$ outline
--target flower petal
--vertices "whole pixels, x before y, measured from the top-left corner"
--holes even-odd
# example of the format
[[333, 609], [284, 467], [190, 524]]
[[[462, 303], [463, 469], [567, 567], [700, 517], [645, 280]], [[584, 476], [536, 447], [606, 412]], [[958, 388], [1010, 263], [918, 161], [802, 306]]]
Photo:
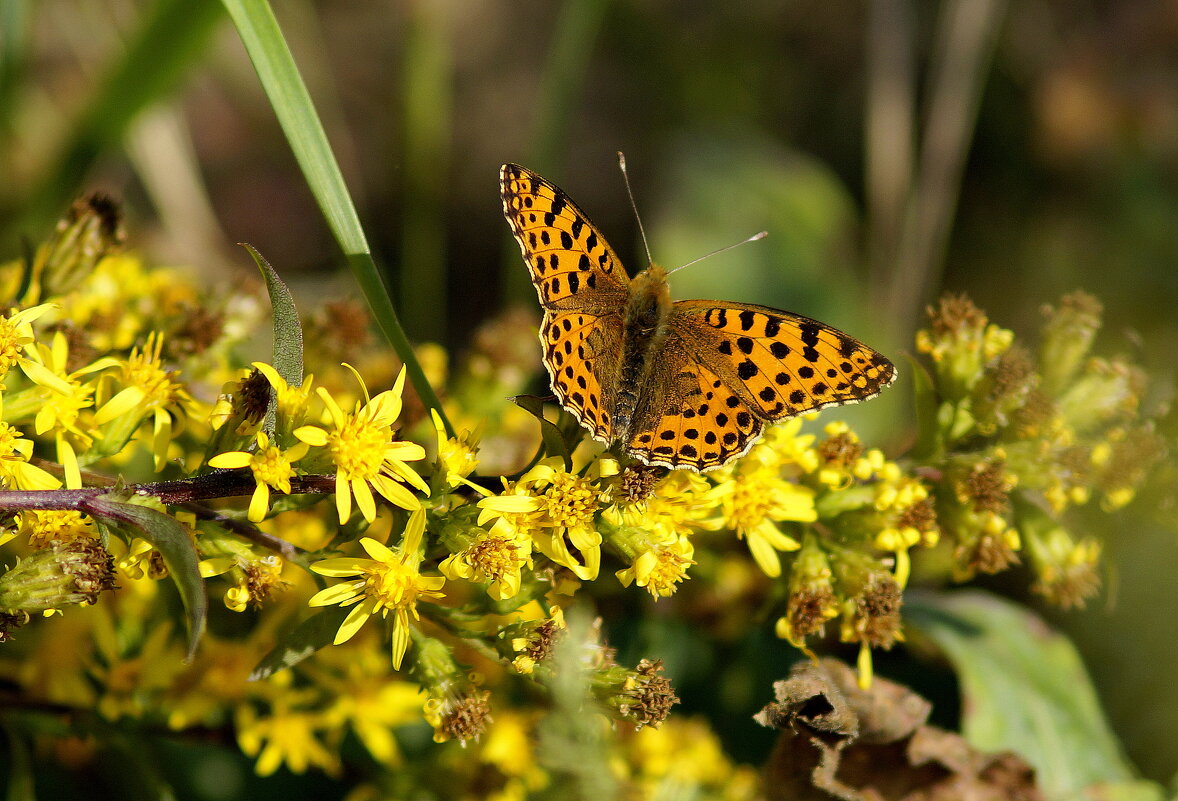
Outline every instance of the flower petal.
[[318, 592], [308, 600], [308, 605], [314, 607], [342, 604], [355, 598], [358, 592], [352, 583], [346, 582], [334, 585]]
[[264, 520], [269, 509], [269, 486], [263, 482], [259, 482], [255, 488], [251, 500], [248, 511], [247, 518], [250, 522], [258, 523]]
[[352, 494], [354, 497], [356, 504], [365, 520], [370, 523], [375, 521], [376, 517], [376, 509], [375, 500], [367, 481], [361, 478], [353, 478], [350, 483]]
[[100, 425], [115, 419], [132, 410], [144, 400], [145, 394], [143, 390], [136, 386], [130, 386], [119, 392], [104, 404], [95, 414], [94, 422]]
[[373, 538], [365, 537], [360, 540], [360, 544], [373, 560], [384, 563], [388, 563], [396, 559], [396, 554], [386, 546]]
[[401, 508], [412, 511], [421, 507], [420, 500], [402, 485], [384, 475], [373, 478], [372, 485], [388, 501]]
[[310, 566], [312, 571], [327, 576], [336, 577], [353, 576], [363, 573], [366, 568], [371, 566], [371, 560], [360, 557], [338, 557], [320, 560]]
[[318, 447], [322, 447], [326, 445], [328, 441], [328, 433], [319, 427], [314, 425], [305, 425], [296, 429], [293, 433], [296, 438], [305, 443], [311, 446]]
[[376, 603], [370, 599], [352, 608], [338, 630], [334, 640], [334, 645], [339, 645], [347, 641], [358, 632], [371, 615]]
[[251, 460], [251, 454], [241, 451], [235, 451], [231, 452], [225, 452], [212, 457], [208, 462], [208, 466], [220, 469], [229, 469], [242, 468], [248, 466]]

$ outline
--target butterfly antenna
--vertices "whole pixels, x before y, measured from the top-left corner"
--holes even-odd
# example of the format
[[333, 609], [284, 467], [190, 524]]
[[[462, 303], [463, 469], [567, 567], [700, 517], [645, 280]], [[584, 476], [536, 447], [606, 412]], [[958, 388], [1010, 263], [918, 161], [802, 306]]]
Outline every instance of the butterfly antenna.
[[679, 266], [667, 272], [668, 275], [711, 257], [750, 242], [757, 241], [764, 238], [768, 235], [768, 231], [761, 231], [739, 242], [720, 248]]
[[625, 185], [635, 217], [637, 222], [648, 260], [648, 264], [653, 263], [649, 246], [642, 221], [640, 216], [628, 177], [625, 158], [623, 152], [619, 151], [617, 153], [619, 163], [619, 167], [622, 173]]

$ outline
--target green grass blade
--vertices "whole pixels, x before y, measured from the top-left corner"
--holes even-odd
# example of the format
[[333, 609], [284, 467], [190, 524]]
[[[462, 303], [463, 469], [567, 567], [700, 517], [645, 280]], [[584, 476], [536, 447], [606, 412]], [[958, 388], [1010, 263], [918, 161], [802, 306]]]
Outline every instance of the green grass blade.
[[407, 368], [409, 378], [425, 405], [438, 410], [449, 434], [453, 435], [453, 430], [432, 387], [428, 383], [397, 317], [390, 296], [373, 260], [357, 214], [317, 113], [269, 4], [263, 0], [223, 0], [256, 71], [306, 180], [328, 224], [341, 247], [356, 280], [384, 334]]

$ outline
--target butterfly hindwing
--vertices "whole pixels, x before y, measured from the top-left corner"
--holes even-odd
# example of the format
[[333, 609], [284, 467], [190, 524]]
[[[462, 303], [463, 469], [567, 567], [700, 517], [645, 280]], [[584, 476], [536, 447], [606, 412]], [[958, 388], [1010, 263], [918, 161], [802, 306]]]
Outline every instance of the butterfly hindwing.
[[647, 464], [701, 471], [717, 467], [744, 453], [761, 434], [764, 422], [717, 374], [689, 355], [680, 339], [669, 339], [659, 355], [659, 366], [652, 377], [652, 391], [645, 394], [638, 408], [630, 440], [625, 445], [627, 453]]
[[699, 361], [711, 369], [765, 420], [773, 421], [835, 405], [854, 403], [875, 396], [895, 379], [895, 367], [881, 354], [840, 331], [817, 321], [764, 306], [713, 301], [683, 301], [675, 303], [670, 322], [671, 329], [680, 332]]
[[544, 363], [550, 375], [552, 388], [558, 399], [596, 439], [608, 444], [613, 438], [610, 412], [613, 408], [613, 394], [620, 354], [618, 344], [621, 340], [622, 321], [618, 315], [597, 316], [586, 312], [546, 310], [540, 334], [544, 350]]
[[614, 251], [580, 208], [559, 188], [531, 171], [514, 164], [504, 164], [501, 170], [501, 194], [505, 216], [519, 245], [542, 305], [546, 308], [574, 308], [599, 292], [620, 299], [630, 279]]

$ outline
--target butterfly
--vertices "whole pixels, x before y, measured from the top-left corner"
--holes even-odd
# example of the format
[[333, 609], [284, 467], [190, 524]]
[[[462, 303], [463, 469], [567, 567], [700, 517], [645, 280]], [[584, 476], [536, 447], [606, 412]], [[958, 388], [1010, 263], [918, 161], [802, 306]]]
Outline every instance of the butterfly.
[[666, 269], [654, 264], [631, 279], [613, 249], [583, 211], [557, 186], [524, 167], [507, 163], [501, 167], [501, 194], [505, 217], [520, 248], [544, 312], [540, 336], [552, 388], [559, 402], [601, 443], [615, 445], [646, 465], [707, 471], [745, 454], [769, 423], [830, 406], [855, 403], [878, 395], [897, 376], [893, 364], [880, 353], [826, 324], [788, 312], [749, 303], [697, 300], [671, 301]]

